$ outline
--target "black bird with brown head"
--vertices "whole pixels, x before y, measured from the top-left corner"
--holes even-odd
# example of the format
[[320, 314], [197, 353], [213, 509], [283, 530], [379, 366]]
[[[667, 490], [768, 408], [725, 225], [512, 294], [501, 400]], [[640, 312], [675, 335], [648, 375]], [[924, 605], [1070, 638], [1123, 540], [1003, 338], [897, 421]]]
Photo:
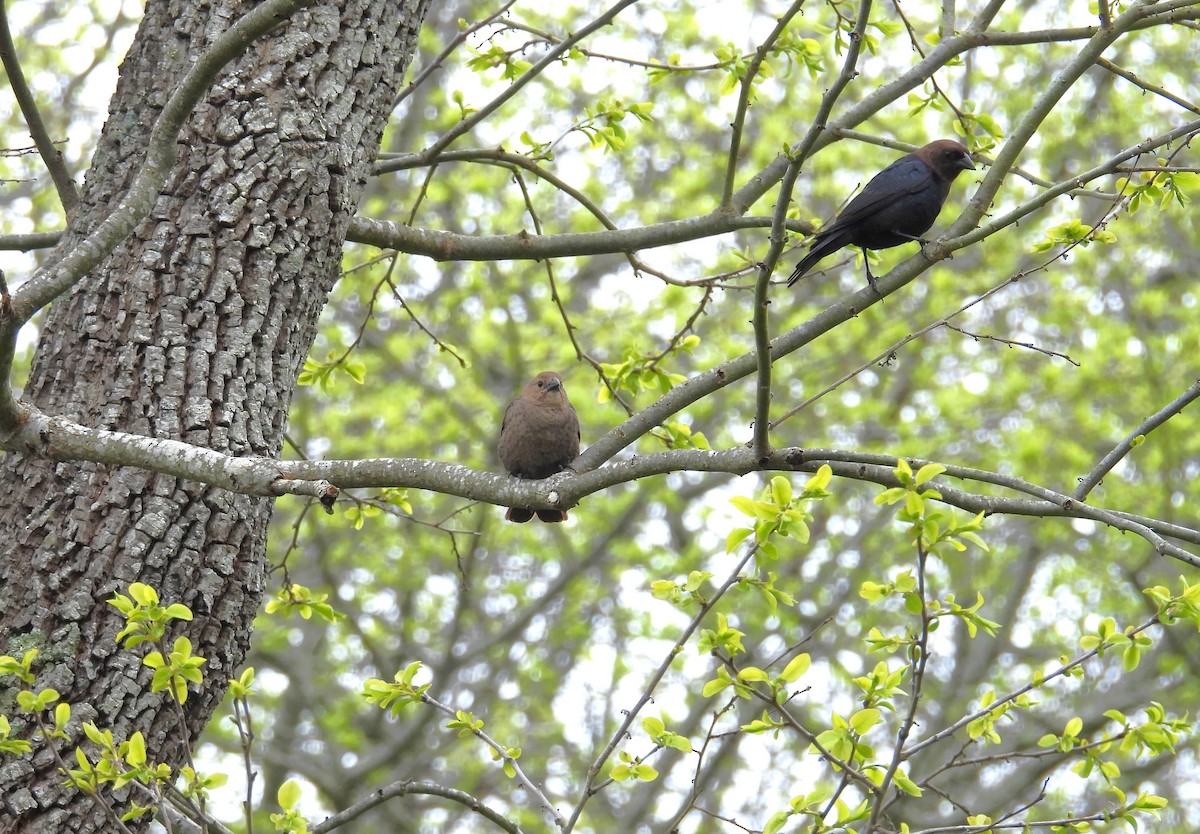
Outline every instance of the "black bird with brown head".
[[[890, 248], [911, 241], [925, 242], [920, 238], [934, 223], [948, 195], [952, 182], [963, 170], [976, 170], [966, 147], [954, 140], [937, 140], [899, 159], [871, 179], [861, 193], [854, 197], [833, 223], [817, 232], [807, 253], [790, 276], [788, 286], [793, 285], [820, 260], [847, 245], [854, 245], [866, 250]], [[866, 272], [869, 285], [878, 291], [876, 280], [867, 263]]]

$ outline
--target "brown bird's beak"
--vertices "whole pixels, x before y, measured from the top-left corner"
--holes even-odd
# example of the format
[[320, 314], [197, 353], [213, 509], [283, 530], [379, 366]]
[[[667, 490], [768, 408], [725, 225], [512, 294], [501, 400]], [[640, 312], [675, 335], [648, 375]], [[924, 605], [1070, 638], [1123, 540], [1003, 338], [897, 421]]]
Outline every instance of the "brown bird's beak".
[[547, 382], [546, 386], [546, 390], [549, 391], [559, 390], [562, 386], [560, 379], [552, 378]]
[[963, 170], [976, 170], [976, 168], [969, 156], [964, 156], [958, 161], [958, 166]]

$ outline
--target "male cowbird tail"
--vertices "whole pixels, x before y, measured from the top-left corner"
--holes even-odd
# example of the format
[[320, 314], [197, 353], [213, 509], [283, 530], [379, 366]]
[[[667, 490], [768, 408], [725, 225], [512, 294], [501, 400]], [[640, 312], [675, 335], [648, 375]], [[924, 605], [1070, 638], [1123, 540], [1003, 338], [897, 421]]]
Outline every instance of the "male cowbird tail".
[[504, 516], [507, 521], [519, 523], [525, 523], [529, 521], [535, 516], [532, 510], [520, 508], [509, 508]]
[[814, 240], [809, 251], [800, 261], [787, 281], [789, 287], [793, 285], [819, 261], [830, 254], [848, 244], [850, 242], [836, 229], [833, 234], [823, 236], [819, 234]]

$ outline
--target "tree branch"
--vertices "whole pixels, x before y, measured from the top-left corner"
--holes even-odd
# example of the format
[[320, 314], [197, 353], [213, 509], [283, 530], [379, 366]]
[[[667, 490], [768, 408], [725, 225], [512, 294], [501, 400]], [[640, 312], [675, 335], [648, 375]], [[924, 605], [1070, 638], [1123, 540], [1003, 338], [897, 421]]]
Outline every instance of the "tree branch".
[[1101, 481], [1105, 475], [1137, 445], [1138, 438], [1142, 438], [1180, 412], [1189, 404], [1200, 397], [1200, 378], [1181, 395], [1145, 420], [1099, 462], [1094, 469], [1081, 479], [1079, 484], [1071, 496], [1077, 500], [1083, 500]]
[[[176, 441], [91, 429], [57, 417], [48, 417], [22, 403], [28, 417], [18, 434], [0, 438], [2, 448], [56, 458], [135, 466], [251, 495], [317, 495], [329, 509], [340, 488], [389, 487], [422, 489], [504, 506], [527, 506], [533, 509], [568, 509], [587, 496], [619, 484], [677, 471], [722, 472], [741, 475], [756, 471], [814, 471], [827, 462], [839, 476], [891, 487], [900, 485], [893, 472], [897, 457], [836, 450], [791, 448], [774, 450], [763, 460], [748, 446], [722, 450], [676, 450], [632, 458], [589, 470], [577, 464], [576, 472], [564, 472], [543, 480], [529, 481], [434, 460], [403, 458], [313, 461], [282, 461], [261, 457], [235, 457]], [[974, 512], [1088, 519], [1143, 537], [1158, 552], [1200, 568], [1200, 557], [1166, 541], [1165, 536], [1200, 545], [1200, 531], [1121, 511], [1105, 510], [1014, 477], [965, 467], [947, 466], [946, 476], [996, 485], [1028, 495], [1033, 499], [1002, 498], [939, 486], [944, 503]], [[911, 460], [915, 468], [931, 461]]]
[[[952, 252], [979, 241], [1001, 229], [1017, 222], [1037, 209], [1089, 181], [1115, 172], [1123, 162], [1146, 153], [1181, 138], [1200, 134], [1200, 120], [1194, 120], [1171, 130], [1145, 140], [1111, 157], [1102, 164], [1061, 182], [999, 217], [974, 228], [956, 221], [947, 232], [946, 236], [925, 249], [926, 256], [936, 258], [947, 252]], [[960, 229], [958, 236], [953, 236], [956, 229]]]
[[75, 184], [65, 164], [62, 154], [55, 146], [46, 128], [24, 75], [11, 34], [7, 13], [7, 3], [0, 2], [0, 57], [17, 101], [38, 151], [50, 174], [65, 212], [69, 216], [78, 204], [78, 195]]
[[554, 46], [535, 64], [498, 96], [467, 118], [457, 124], [421, 154], [422, 158], [428, 160], [436, 156], [458, 138], [468, 132], [489, 117], [528, 83], [542, 73], [544, 69], [559, 60], [561, 55], [598, 30], [612, 23], [621, 11], [637, 2], [637, 0], [621, 0], [594, 20]]
[[463, 791], [426, 781], [402, 781], [377, 790], [365, 799], [311, 827], [312, 834], [326, 834], [345, 825], [372, 808], [398, 796], [415, 795], [439, 796], [456, 802], [468, 808], [510, 834], [522, 834], [521, 828], [502, 814], [490, 808], [477, 798]]
[[[623, 253], [687, 242], [744, 229], [770, 228], [771, 217], [742, 217], [713, 213], [706, 215], [627, 229], [542, 235], [532, 235], [524, 231], [514, 234], [485, 237], [435, 230], [419, 229], [399, 223], [359, 217], [352, 219], [346, 240], [428, 257], [438, 261], [544, 260], [548, 258]], [[812, 226], [790, 220], [788, 229], [803, 234], [812, 233]]]
[[746, 547], [746, 553], [737, 563], [710, 599], [705, 602], [684, 629], [644, 689], [638, 701], [632, 709], [625, 711], [622, 723], [587, 772], [587, 777], [580, 799], [563, 829], [562, 834], [570, 834], [588, 800], [595, 792], [594, 783], [604, 765], [625, 736], [640, 710], [651, 700], [654, 691], [691, 637], [708, 613], [740, 577], [741, 571], [758, 550], [755, 544]]
[[947, 235], [961, 235], [976, 225], [991, 205], [1007, 173], [1037, 130], [1062, 98], [1084, 72], [1094, 65], [1105, 50], [1141, 18], [1148, 0], [1134, 0], [1126, 11], [1113, 21], [1112, 28], [1101, 28], [1055, 76], [1009, 133], [978, 189], [969, 201], [966, 209], [952, 225]]
[[[861, 0], [856, 23], [849, 37], [849, 43], [839, 75], [824, 94], [805, 136], [788, 161], [776, 203], [769, 252], [756, 277], [753, 326], [757, 370], [756, 405], [752, 445], [760, 458], [765, 458], [770, 452], [769, 431], [771, 427], [769, 412], [771, 397], [771, 369], [774, 358], [774, 350], [769, 338], [767, 318], [769, 279], [786, 243], [785, 224], [793, 186], [802, 166], [824, 129], [835, 103], [855, 75], [873, 0]], [[722, 203], [727, 205], [729, 198], [727, 194]]]
[[803, 7], [805, 0], [795, 0], [792, 4], [777, 20], [772, 30], [756, 50], [746, 69], [740, 85], [740, 89], [735, 116], [732, 123], [732, 133], [726, 163], [726, 168], [720, 205], [721, 210], [728, 210], [731, 203], [740, 149], [747, 113], [753, 96], [754, 82], [768, 53], [786, 29], [792, 19]]

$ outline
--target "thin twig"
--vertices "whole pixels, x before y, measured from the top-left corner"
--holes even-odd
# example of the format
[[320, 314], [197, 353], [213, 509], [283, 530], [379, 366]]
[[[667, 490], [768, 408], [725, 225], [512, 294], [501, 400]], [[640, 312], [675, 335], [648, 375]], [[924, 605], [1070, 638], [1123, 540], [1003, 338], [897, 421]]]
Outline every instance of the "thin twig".
[[671, 823], [665, 830], [673, 832], [677, 831], [682, 821], [696, 804], [700, 796], [702, 783], [701, 778], [704, 760], [709, 746], [716, 737], [715, 732], [716, 725], [722, 716], [733, 708], [738, 700], [734, 694], [721, 709], [714, 711], [702, 744], [699, 750], [695, 751], [698, 757], [691, 782], [692, 787], [686, 800], [673, 818]]
[[[576, 353], [577, 359], [586, 362], [591, 366], [614, 400], [622, 406], [628, 415], [632, 415], [635, 410], [621, 395], [604, 371], [602, 363], [590, 355], [582, 346], [576, 336], [577, 327], [573, 324], [562, 298], [556, 278], [553, 260], [547, 259], [544, 263], [552, 299], [563, 321], [565, 332]], [[540, 236], [543, 231], [540, 217], [532, 201], [532, 197], [524, 180], [519, 171], [514, 171], [514, 175], [519, 187], [528, 213], [534, 226], [535, 234]]]
[[440, 351], [447, 353], [455, 358], [463, 369], [468, 368], [469, 362], [449, 344], [440, 339], [419, 317], [402, 295], [391, 279], [391, 268], [384, 280], [391, 290], [394, 299], [417, 327], [422, 332], [430, 338]]
[[[909, 760], [919, 752], [949, 737], [972, 722], [989, 714], [1015, 701], [1022, 696], [1045, 685], [1054, 679], [1065, 676], [1072, 670], [1093, 658], [1099, 656], [1105, 648], [1102, 644], [1078, 656], [1047, 674], [1039, 676], [1037, 680], [1024, 685], [994, 701], [986, 707], [974, 711], [960, 718], [952, 724], [916, 743], [904, 752], [904, 757]], [[1151, 628], [1163, 625], [1156, 619], [1152, 619], [1126, 632], [1127, 636], [1131, 638]]]
[[1102, 459], [1098, 463], [1080, 482], [1072, 493], [1072, 497], [1081, 501], [1102, 481], [1103, 477], [1135, 447], [1148, 434], [1165, 423], [1176, 414], [1180, 413], [1186, 406], [1200, 397], [1200, 378], [1180, 395], [1141, 423]]
[[941, 322], [941, 326], [969, 337], [977, 341], [984, 340], [1008, 345], [1010, 347], [1021, 347], [1052, 357], [1064, 359], [1076, 367], [1081, 367], [1081, 363], [1064, 353], [1041, 347], [1033, 343], [1010, 339], [988, 334], [973, 332], [947, 322]]
[[[524, 771], [519, 763], [508, 753], [507, 749], [482, 730], [473, 728], [468, 731], [487, 745], [505, 765], [511, 768], [515, 780], [554, 822], [560, 830], [564, 830], [565, 821], [543, 791]], [[429, 695], [427, 691], [422, 691], [420, 698], [422, 702], [431, 706], [452, 718], [456, 718], [457, 714], [454, 708]]]
[[624, 717], [618, 729], [587, 771], [585, 782], [578, 801], [561, 834], [570, 834], [588, 801], [596, 791], [595, 784], [603, 767], [626, 735], [640, 710], [650, 701], [656, 688], [700, 624], [715, 605], [739, 579], [741, 571], [757, 551], [756, 546], [748, 544], [746, 554], [740, 559], [710, 599], [706, 600], [679, 637], [647, 684], [640, 697], [632, 708], [624, 712]]
[[1109, 60], [1102, 57], [1097, 60], [1097, 64], [1112, 73], [1130, 82], [1144, 90], [1162, 97], [1193, 113], [1200, 115], [1200, 107], [1176, 94], [1169, 91], [1162, 87], [1149, 83], [1132, 72], [1123, 68]]
[[740, 90], [735, 115], [731, 125], [732, 133], [727, 158], [723, 190], [720, 205], [721, 209], [728, 209], [731, 205], [740, 148], [746, 118], [753, 94], [754, 82], [768, 54], [790, 23], [792, 19], [803, 7], [805, 0], [795, 0], [792, 4], [777, 20], [772, 30], [758, 47], [748, 63], [740, 85]]
[[395, 797], [410, 795], [420, 795], [439, 796], [458, 803], [475, 812], [509, 834], [522, 834], [522, 828], [498, 811], [487, 806], [480, 800], [464, 791], [425, 781], [406, 781], [395, 783], [373, 792], [369, 797], [311, 827], [312, 834], [327, 834], [345, 825], [367, 811]]
[[0, 2], [0, 57], [15, 97], [40, 155], [50, 174], [65, 212], [68, 218], [78, 205], [79, 199], [75, 184], [65, 164], [64, 158], [49, 135], [23, 72], [11, 34], [7, 13], [7, 2]]
[[446, 47], [426, 66], [411, 81], [394, 99], [392, 105], [393, 110], [412, 94], [436, 71], [441, 68], [445, 61], [474, 33], [491, 25], [506, 13], [515, 4], [516, 0], [509, 0], [489, 16], [459, 31]]
[[558, 61], [560, 57], [577, 43], [609, 24], [625, 9], [638, 0], [620, 0], [605, 12], [550, 49], [542, 58], [491, 101], [449, 130], [422, 153], [425, 158], [433, 158], [460, 137], [469, 132], [489, 117], [548, 67]]
[[869, 19], [872, 0], [861, 0], [857, 20], [849, 36], [849, 43], [839, 75], [825, 92], [805, 136], [793, 151], [780, 185], [772, 226], [770, 247], [767, 255], [759, 269], [755, 286], [753, 321], [757, 377], [755, 414], [752, 443], [758, 458], [765, 458], [770, 452], [769, 432], [771, 427], [769, 413], [771, 394], [771, 368], [775, 357], [768, 331], [767, 298], [770, 277], [786, 243], [784, 223], [790, 203], [793, 185], [826, 123], [836, 101], [857, 73], [857, 64]]
[[886, 799], [905, 754], [905, 745], [916, 722], [916, 717], [921, 701], [924, 676], [928, 661], [931, 616], [926, 582], [927, 552], [919, 539], [917, 545], [917, 596], [920, 606], [920, 631], [916, 641], [910, 648], [911, 686], [908, 709], [899, 726], [892, 757], [883, 776], [878, 785], [877, 799], [864, 829], [864, 834], [870, 834], [876, 830], [886, 805]]

